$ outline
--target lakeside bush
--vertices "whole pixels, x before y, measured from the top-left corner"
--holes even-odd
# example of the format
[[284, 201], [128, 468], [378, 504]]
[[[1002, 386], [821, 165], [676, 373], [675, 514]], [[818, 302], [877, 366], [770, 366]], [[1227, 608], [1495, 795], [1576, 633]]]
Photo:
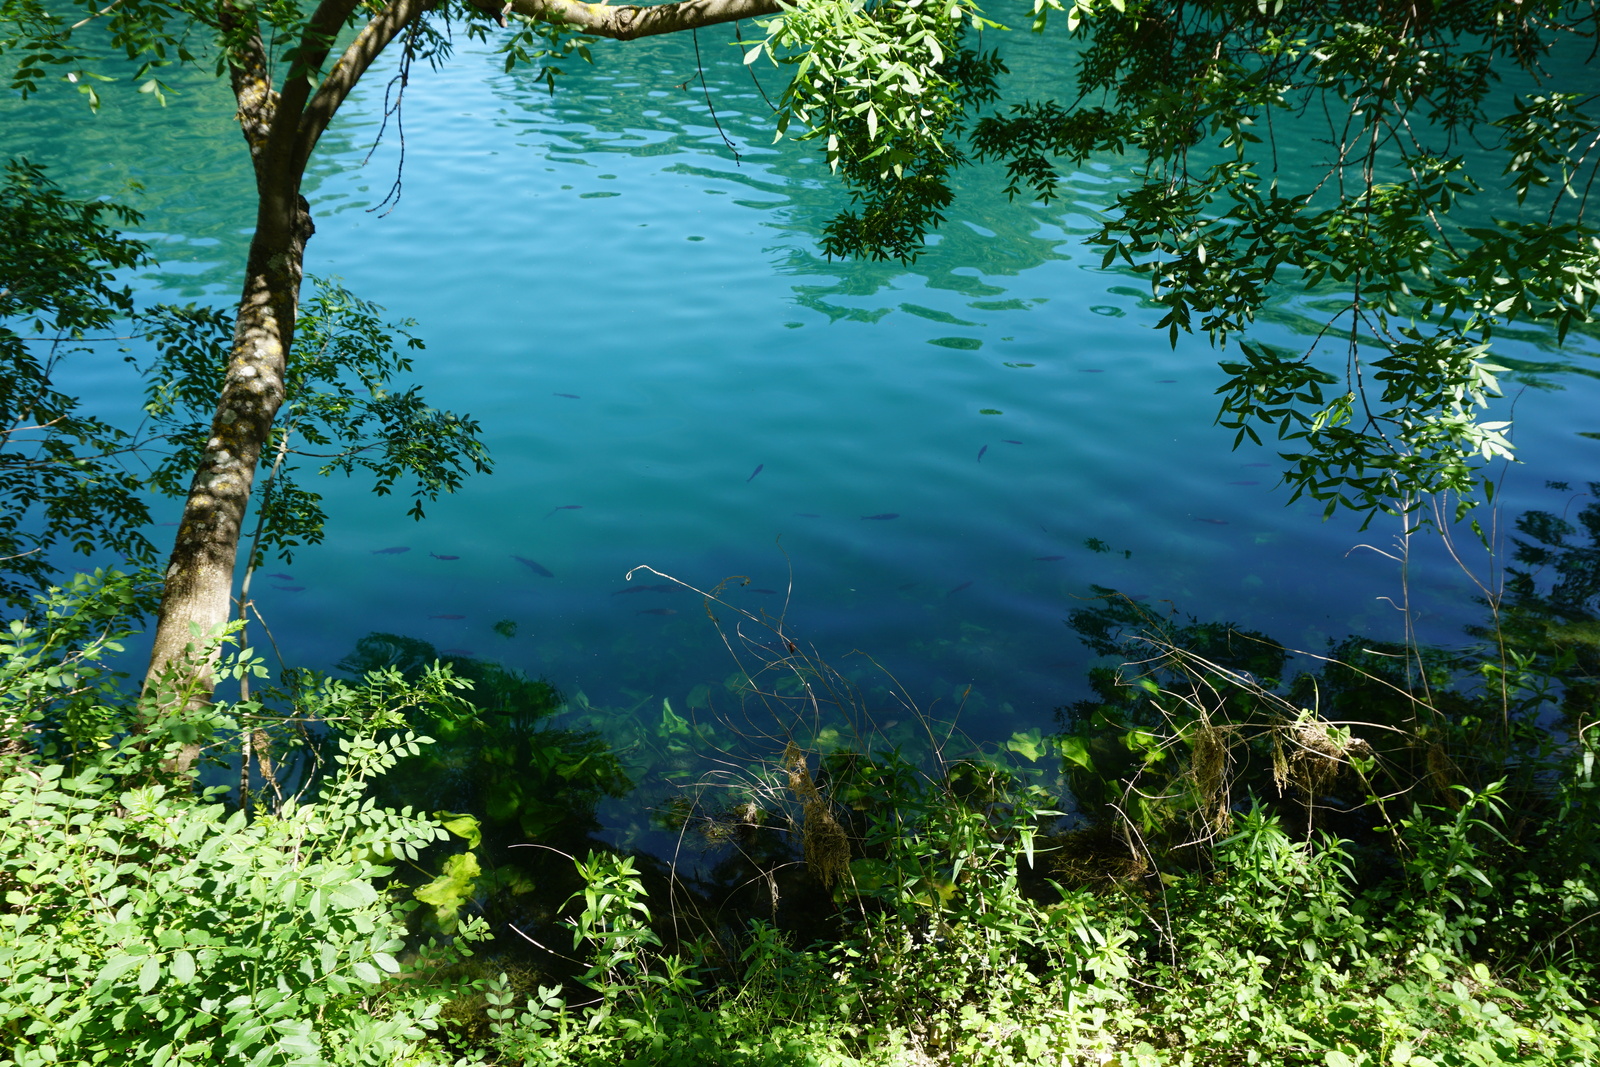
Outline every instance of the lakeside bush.
[[[173, 770], [175, 756], [198, 738], [238, 735], [262, 710], [260, 702], [218, 703], [196, 711], [166, 692], [130, 699], [105, 660], [127, 636], [135, 589], [127, 578], [99, 576], [37, 601], [38, 629], [16, 620], [0, 638], [0, 717], [6, 728], [0, 774], [0, 1062], [9, 1067], [64, 1063], [213, 1064], [389, 1064], [410, 1058], [449, 994], [397, 981], [412, 901], [400, 901], [385, 887], [395, 863], [450, 835], [436, 820], [410, 810], [377, 807], [367, 794], [374, 779], [429, 741], [400, 726], [404, 708], [446, 700], [451, 681], [438, 673], [415, 685], [375, 672], [360, 687], [331, 682], [315, 689], [305, 715], [338, 726], [333, 767], [308, 789], [252, 814]], [[220, 670], [235, 676], [260, 670], [246, 653], [223, 659]]]
[[[578, 891], [554, 910], [567, 940], [539, 942], [547, 967], [503, 950], [469, 957], [470, 942], [484, 936], [477, 822], [469, 813], [429, 815], [379, 801], [384, 773], [431, 745], [421, 721], [474, 722], [470, 696], [446, 666], [377, 664], [358, 684], [300, 676], [284, 689], [190, 711], [172, 698], [129, 698], [108, 663], [131, 629], [138, 591], [125, 578], [80, 579], [0, 637], [0, 1064], [1294, 1064], [1308, 1067], [1531, 1065], [1600, 1061], [1600, 822], [1593, 725], [1579, 718], [1541, 727], [1530, 709], [1519, 727], [1486, 732], [1468, 697], [1408, 737], [1332, 722], [1264, 684], [1270, 680], [1204, 657], [1221, 633], [1168, 631], [1144, 678], [1103, 679], [1102, 698], [1056, 737], [1020, 736], [987, 752], [949, 736], [930, 753], [846, 741], [836, 733], [774, 751], [735, 783], [697, 796], [672, 815], [771, 899], [771, 912], [716, 915], [710, 898], [615, 851], [566, 859]], [[255, 746], [286, 715], [319, 724], [330, 756], [299, 788], [249, 803], [173, 771], [172, 757], [198, 741]], [[1064, 833], [1057, 798], [1058, 769], [1070, 772], [1080, 797], [1103, 797]], [[251, 677], [264, 673], [247, 650], [222, 658], [221, 671]], [[1430, 746], [1478, 745], [1477, 760], [1430, 758]]]

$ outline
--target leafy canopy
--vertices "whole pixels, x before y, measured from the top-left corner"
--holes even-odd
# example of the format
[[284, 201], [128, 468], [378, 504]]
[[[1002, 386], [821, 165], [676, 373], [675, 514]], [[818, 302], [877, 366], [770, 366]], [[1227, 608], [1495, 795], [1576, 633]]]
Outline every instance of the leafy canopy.
[[[1514, 323], [1532, 324], [1560, 340], [1591, 323], [1600, 283], [1600, 234], [1584, 215], [1595, 173], [1600, 125], [1586, 111], [1593, 94], [1574, 91], [1599, 27], [1594, 4], [1556, 0], [1405, 4], [1366, 0], [1314, 3], [1283, 0], [1035, 0], [1036, 28], [1061, 11], [1073, 36], [1077, 98], [1025, 102], [979, 121], [972, 138], [978, 157], [1005, 161], [1011, 193], [1049, 200], [1059, 194], [1058, 159], [1077, 164], [1106, 153], [1133, 156], [1143, 172], [1135, 185], [1119, 194], [1090, 242], [1104, 249], [1104, 260], [1146, 276], [1171, 341], [1198, 329], [1219, 346], [1236, 337], [1239, 356], [1225, 360], [1220, 423], [1242, 440], [1281, 440], [1293, 493], [1362, 512], [1411, 511], [1429, 494], [1454, 494], [1464, 511], [1485, 482], [1484, 464], [1511, 456], [1507, 424], [1480, 415], [1499, 388], [1491, 344]], [[1263, 310], [1291, 302], [1296, 314], [1312, 317], [1313, 342], [1301, 353], [1244, 338]]]
[[[152, 563], [157, 550], [147, 535], [151, 494], [183, 497], [208, 434], [233, 332], [231, 315], [208, 307], [138, 306], [116, 274], [151, 262], [145, 244], [121, 236], [116, 225], [137, 224], [139, 213], [110, 201], [68, 198], [37, 165], [12, 160], [0, 188], [0, 443], [0, 601], [23, 608], [59, 574], [61, 552], [111, 550], [133, 566]], [[314, 280], [315, 293], [305, 304], [287, 382], [289, 395], [267, 451], [268, 478], [258, 508], [251, 562], [257, 565], [272, 553], [288, 560], [298, 546], [321, 542], [326, 518], [320, 494], [304, 486], [301, 466], [311, 459], [318, 474], [365, 474], [379, 496], [410, 484], [412, 516], [421, 519], [425, 504], [459, 488], [467, 475], [493, 469], [475, 419], [429, 406], [418, 386], [397, 384], [414, 369], [408, 353], [424, 348], [411, 321], [385, 322], [381, 308], [352, 294], [335, 280]], [[119, 325], [154, 345], [155, 354], [137, 361], [145, 386], [144, 421], [132, 431], [83, 412], [80, 401], [55, 385], [65, 359], [87, 357]]]
[[120, 460], [137, 443], [129, 433], [83, 411], [77, 399], [57, 389], [52, 381], [63, 358], [87, 352], [86, 337], [106, 329], [134, 308], [129, 290], [117, 283], [116, 272], [148, 261], [145, 244], [122, 237], [117, 227], [139, 222], [138, 212], [107, 201], [78, 201], [67, 196], [37, 167], [22, 159], [7, 162], [0, 184], [0, 373], [0, 522], [0, 602], [26, 603], [30, 594], [44, 588], [56, 570], [52, 550], [63, 546], [85, 552], [104, 546], [138, 562], [151, 560], [154, 549], [139, 529], [149, 520], [139, 481]]
[[[312, 459], [319, 475], [367, 473], [376, 495], [388, 495], [403, 479], [413, 483], [410, 516], [423, 519], [425, 503], [457, 490], [469, 473], [489, 473], [493, 466], [479, 437], [480, 424], [467, 416], [430, 407], [416, 384], [399, 390], [393, 382], [413, 370], [413, 361], [395, 347], [397, 334], [406, 352], [422, 350], [425, 343], [412, 333], [415, 321], [384, 322], [381, 307], [357, 297], [335, 279], [313, 279], [315, 293], [302, 308], [285, 382], [286, 399], [263, 457], [268, 472], [258, 508], [252, 566], [274, 552], [287, 561], [299, 545], [321, 543], [326, 519], [321, 494], [303, 486], [301, 464]], [[145, 369], [147, 413], [168, 450], [148, 476], [151, 486], [169, 496], [182, 496], [204, 449], [233, 334], [230, 314], [210, 308], [157, 306], [144, 317], [147, 335], [157, 346], [157, 356]]]

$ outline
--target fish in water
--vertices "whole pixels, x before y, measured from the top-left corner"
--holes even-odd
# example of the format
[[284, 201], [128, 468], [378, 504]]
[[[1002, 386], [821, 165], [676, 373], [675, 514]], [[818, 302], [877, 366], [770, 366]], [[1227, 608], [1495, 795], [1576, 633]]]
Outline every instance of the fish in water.
[[584, 507], [581, 505], [564, 505], [554, 507], [544, 518], [548, 519], [558, 511], [563, 510], [580, 510]]
[[672, 592], [674, 587], [670, 584], [662, 583], [663, 584], [633, 586], [612, 592], [611, 596], [646, 592], [665, 593]]
[[758, 464], [752, 473], [747, 479], [747, 484], [760, 474], [764, 468], [764, 464]]
[[977, 456], [977, 461], [981, 463], [983, 457], [986, 453], [988, 449], [988, 445], [986, 444], [979, 449]]
[[371, 554], [380, 554], [393, 555], [405, 553], [410, 551], [409, 546], [392, 546], [376, 550], [372, 550]]
[[861, 516], [862, 520], [879, 521], [885, 521], [895, 519], [899, 517], [899, 513], [880, 513], [880, 514]]
[[292, 575], [284, 573], [273, 573], [267, 575], [268, 578], [286, 581], [293, 581]]
[[551, 394], [560, 397], [572, 399], [581, 399], [579, 395], [567, 393], [556, 392], [556, 393]]
[[1066, 557], [1059, 555], [1049, 555], [1051, 556], [1037, 557], [1033, 557], [1037, 561], [1058, 561]]
[[279, 591], [290, 592], [295, 592], [304, 591], [304, 586], [274, 586], [273, 588]]
[[762, 588], [754, 588], [750, 590], [755, 593], [769, 595], [777, 595], [777, 591], [772, 589]]
[[449, 555], [433, 553], [429, 553], [433, 558], [445, 561], [454, 561], [459, 559], [460, 557], [456, 555]]
[[450, 655], [469, 656], [473, 656], [473, 651], [468, 649], [456, 648], [440, 650], [445, 654]]
[[1195, 521], [1216, 525], [1225, 525], [1229, 524], [1229, 520], [1224, 520], [1213, 518], [1196, 517]]
[[1089, 373], [1094, 374], [1103, 373], [1103, 369], [1080, 369], [1079, 373]]
[[461, 614], [437, 614], [428, 616], [430, 619], [453, 620], [460, 620], [466, 617]]
[[646, 614], [668, 616], [675, 615], [678, 613], [675, 609], [667, 608], [652, 608], [648, 609], [643, 609], [635, 614]]
[[1024, 443], [1019, 440], [1007, 439], [1002, 439], [1003, 443], [1008, 443], [1016, 445], [1020, 445]]
[[554, 577], [553, 573], [545, 567], [537, 562], [527, 558], [516, 555], [513, 555], [511, 558], [532, 570], [537, 574], [543, 577]]
[[946, 597], [952, 595], [968, 588], [973, 585], [973, 581], [968, 580], [947, 591]]
[[816, 518], [822, 517], [818, 514], [814, 513], [794, 513], [797, 517]]

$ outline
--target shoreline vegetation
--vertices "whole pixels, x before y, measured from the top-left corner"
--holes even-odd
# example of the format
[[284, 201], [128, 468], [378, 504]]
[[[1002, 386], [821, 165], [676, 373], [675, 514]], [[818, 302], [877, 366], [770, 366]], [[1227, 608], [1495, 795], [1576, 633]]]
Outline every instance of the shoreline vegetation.
[[[1531, 330], [1550, 351], [1594, 331], [1600, 239], [1586, 213], [1600, 131], [1577, 80], [1597, 27], [1593, 2], [1164, 4], [1156, 0], [1040, 0], [1024, 18], [1063, 26], [1061, 99], [1023, 99], [969, 3], [729, 0], [636, 7], [555, 3], [118, 4], [58, 12], [35, 0], [0, 0], [0, 51], [18, 101], [61, 79], [98, 107], [97, 83], [133, 71], [141, 92], [165, 104], [169, 63], [228, 76], [255, 183], [245, 202], [257, 219], [233, 308], [140, 306], [124, 274], [151, 263], [136, 210], [69, 196], [33, 164], [8, 162], [0, 196], [0, 599], [16, 610], [0, 635], [0, 1067], [57, 1065], [905, 1065], [1476, 1067], [1600, 1062], [1600, 732], [1600, 482], [1576, 517], [1524, 513], [1503, 579], [1479, 586], [1487, 614], [1466, 651], [1352, 638], [1306, 654], [1217, 619], [1156, 613], [1108, 588], [1066, 622], [1104, 663], [1054, 726], [976, 745], [901, 690], [880, 700], [774, 620], [697, 589], [739, 668], [697, 702], [614, 708], [405, 634], [367, 634], [331, 675], [265, 664], [246, 631], [253, 569], [323, 539], [325, 514], [310, 474], [359, 474], [378, 495], [409, 491], [412, 516], [491, 466], [476, 420], [429, 406], [411, 379], [412, 326], [327, 279], [302, 303], [304, 252], [314, 228], [302, 181], [335, 114], [386, 49], [405, 79], [476, 36], [547, 83], [597, 35], [622, 39], [765, 16], [742, 59], [791, 72], [773, 111], [777, 135], [810, 141], [840, 181], [840, 212], [811, 231], [805, 254], [910, 262], [947, 218], [962, 165], [1003, 166], [1009, 194], [1048, 204], [1065, 195], [1061, 168], [1114, 158], [1138, 178], [1094, 203], [1087, 245], [1147, 284], [1169, 343], [1204, 333], [1220, 355], [1219, 426], [1279, 454], [1291, 499], [1447, 536], [1459, 526], [1500, 547], [1473, 517], [1514, 452], [1500, 401], [1503, 366], [1496, 339]], [[125, 325], [152, 348], [139, 435], [108, 424], [55, 384], [58, 363]], [[631, 799], [673, 852], [604, 846], [601, 809]], [[1319, 326], [1286, 349], [1255, 327], [1295, 292]], [[186, 499], [168, 566], [146, 536], [151, 493]], [[62, 578], [61, 554], [99, 548], [142, 570]], [[123, 643], [148, 630], [155, 649], [141, 684], [124, 671]], [[398, 90], [379, 127], [402, 145]]]
[[[1056, 732], [1031, 731], [989, 748], [965, 742], [955, 724], [915, 715], [922, 744], [885, 743], [859, 690], [772, 620], [739, 628], [741, 670], [697, 722], [663, 702], [660, 722], [567, 699], [549, 685], [397, 635], [369, 634], [342, 664], [352, 681], [287, 670], [274, 680], [252, 651], [223, 650], [219, 678], [251, 680], [248, 699], [201, 704], [167, 691], [131, 698], [113, 655], [139, 625], [137, 580], [99, 573], [52, 592], [0, 639], [0, 858], [0, 1022], [6, 1067], [53, 1063], [248, 1064], [1123, 1064], [1487, 1065], [1591, 1062], [1600, 1056], [1600, 876], [1591, 654], [1530, 580], [1500, 613], [1515, 677], [1446, 653], [1349, 642], [1291, 678], [1289, 652], [1265, 635], [1152, 613], [1109, 590], [1069, 621], [1083, 641], [1124, 661], [1095, 673], [1093, 698], [1059, 710]], [[667, 797], [648, 817], [680, 841], [674, 860], [597, 846], [596, 804], [632, 792]], [[1585, 579], [1586, 548], [1544, 544], [1559, 574]], [[201, 747], [205, 783], [175, 772], [174, 756]], [[709, 610], [733, 614], [716, 589], [702, 592]], [[1568, 581], [1569, 608], [1590, 592]]]

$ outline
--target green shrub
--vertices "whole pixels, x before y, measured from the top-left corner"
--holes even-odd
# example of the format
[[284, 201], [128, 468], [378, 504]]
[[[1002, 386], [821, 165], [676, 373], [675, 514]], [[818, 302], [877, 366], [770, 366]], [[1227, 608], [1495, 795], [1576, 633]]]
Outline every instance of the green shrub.
[[[547, 942], [579, 968], [565, 988], [462, 964], [462, 945], [482, 935], [482, 921], [462, 918], [486, 884], [478, 819], [384, 807], [373, 784], [402, 758], [419, 766], [424, 718], [469, 736], [483, 731], [448, 671], [418, 663], [370, 671], [358, 685], [302, 674], [250, 701], [191, 706], [180, 694], [127, 697], [109, 659], [138, 602], [127, 580], [101, 575], [39, 601], [36, 627], [14, 622], [0, 642], [0, 1067], [54, 1063], [600, 1065], [938, 1065], [1472, 1067], [1600, 1062], [1600, 1007], [1594, 991], [1597, 882], [1594, 730], [1541, 740], [1504, 782], [1417, 784], [1410, 797], [1374, 795], [1387, 753], [1219, 663], [1175, 686], [1176, 670], [1097, 710], [1108, 737], [1016, 735], [997, 751], [958, 751], [950, 730], [921, 764], [899, 750], [819, 744], [821, 761], [794, 742], [740, 776], [733, 805], [686, 800], [674, 826], [704, 819], [706, 847], [742, 858], [728, 867], [773, 893], [771, 921], [730, 921], [681, 879], [653, 899], [636, 858], [608, 852], [572, 860], [579, 889], [565, 907], [572, 943]], [[291, 795], [240, 806], [172, 771], [172, 756], [197, 745], [222, 747], [307, 722], [328, 733], [325, 766]], [[1043, 759], [1053, 746], [1074, 777], [1101, 775], [1100, 794], [1124, 799], [1088, 834], [1049, 834], [1058, 814]], [[1315, 828], [1335, 783], [1342, 794], [1367, 789], [1358, 844]], [[812, 903], [802, 944], [775, 903], [782, 870], [784, 890]], [[263, 674], [247, 650], [218, 660], [229, 678]], [[450, 932], [449, 945], [406, 949], [419, 928]], [[666, 706], [662, 730], [684, 749], [690, 731]], [[1083, 848], [1125, 851], [1122, 867], [1073, 855]], [[463, 841], [397, 870], [452, 834]], [[1257, 784], [1281, 789], [1275, 805], [1258, 799]]]
[[[306, 796], [292, 796], [249, 819], [241, 808], [167, 770], [170, 756], [191, 741], [260, 711], [258, 703], [185, 711], [165, 693], [141, 699], [120, 694], [102, 656], [115, 648], [115, 632], [84, 642], [87, 623], [116, 616], [120, 580], [88, 581], [41, 604], [42, 631], [14, 622], [0, 645], [0, 710], [9, 738], [0, 772], [0, 1066], [23, 1067], [55, 1063], [301, 1065], [394, 1063], [410, 1058], [444, 1002], [445, 992], [403, 977], [405, 916], [415, 902], [397, 903], [384, 886], [394, 863], [449, 835], [433, 818], [378, 806], [367, 796], [371, 781], [429, 740], [388, 728], [404, 706], [440, 698], [450, 681], [436, 675], [415, 686], [376, 675], [360, 686], [324, 685], [307, 713], [340, 726], [335, 763]], [[256, 670], [244, 654], [222, 660], [224, 673]]]

